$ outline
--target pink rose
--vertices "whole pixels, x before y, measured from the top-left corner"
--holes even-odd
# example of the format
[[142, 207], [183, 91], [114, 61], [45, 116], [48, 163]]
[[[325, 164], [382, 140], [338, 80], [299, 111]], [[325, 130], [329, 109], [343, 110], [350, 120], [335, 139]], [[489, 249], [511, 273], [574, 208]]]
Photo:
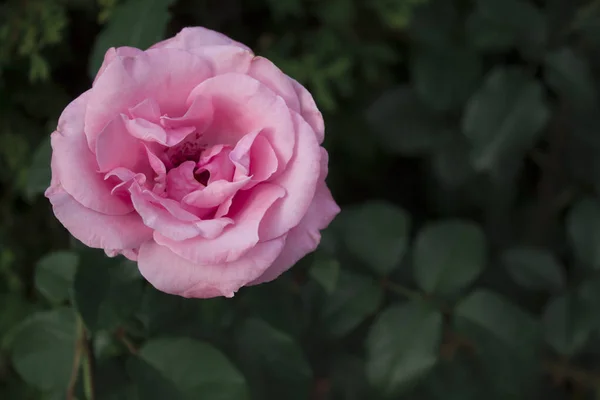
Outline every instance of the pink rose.
[[273, 280], [319, 244], [321, 229], [325, 228], [340, 210], [325, 184], [328, 160], [327, 152], [320, 146], [324, 135], [323, 119], [308, 91], [266, 59], [254, 56], [249, 48], [218, 33], [200, 27], [183, 29], [179, 34], [144, 51], [128, 47], [109, 49], [91, 88], [66, 107], [52, 136], [52, 184], [46, 192], [56, 216], [72, 235], [90, 247], [101, 248], [110, 256], [121, 254], [137, 262], [142, 275], [159, 290], [187, 297], [233, 296], [240, 287]]

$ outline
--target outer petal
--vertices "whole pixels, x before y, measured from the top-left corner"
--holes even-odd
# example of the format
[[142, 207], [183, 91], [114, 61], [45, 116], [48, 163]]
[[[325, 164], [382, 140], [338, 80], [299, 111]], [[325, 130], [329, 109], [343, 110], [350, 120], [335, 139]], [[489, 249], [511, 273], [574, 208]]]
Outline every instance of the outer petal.
[[192, 89], [212, 75], [210, 63], [201, 57], [182, 50], [172, 49], [160, 49], [158, 50], [149, 50], [135, 57], [117, 57], [110, 63], [102, 74], [96, 81], [92, 89], [85, 118], [85, 130], [90, 148], [94, 149], [97, 135], [109, 121], [122, 113], [127, 113], [131, 107], [149, 98], [155, 99], [161, 113], [173, 116], [183, 115], [187, 109], [185, 102]]
[[102, 74], [114, 59], [118, 57], [134, 57], [139, 55], [144, 52], [139, 49], [126, 46], [115, 48], [113, 47], [108, 49], [105, 54], [103, 62], [94, 80], [94, 83]]
[[324, 123], [322, 115], [317, 106], [312, 96], [301, 84], [294, 80], [292, 81], [300, 102], [300, 113], [312, 128], [317, 136], [318, 143], [321, 144], [324, 139]]
[[69, 231], [74, 237], [90, 247], [108, 249], [131, 249], [139, 247], [144, 242], [152, 238], [152, 230], [145, 226], [137, 213], [130, 213], [126, 215], [112, 216], [99, 213], [82, 206], [59, 185], [55, 185], [48, 189], [46, 194], [52, 204], [55, 216]]
[[111, 191], [114, 185], [104, 180], [103, 174], [98, 173], [98, 166], [94, 155], [88, 148], [83, 130], [83, 122], [86, 111], [86, 106], [90, 95], [88, 91], [69, 104], [59, 119], [57, 131], [52, 134], [51, 141], [53, 151], [52, 172], [60, 181], [64, 190], [72, 196], [74, 200], [86, 207], [98, 212], [111, 215], [123, 215], [131, 212], [133, 208], [130, 203], [117, 196], [112, 196]]
[[264, 272], [278, 256], [286, 239], [282, 237], [271, 241], [258, 244], [237, 260], [229, 263], [199, 265], [182, 258], [172, 252], [167, 248], [154, 242], [147, 242], [139, 249], [138, 264], [141, 274], [157, 289], [167, 293], [179, 295], [190, 298], [208, 298], [221, 296], [232, 297], [239, 288], [254, 280]]
[[313, 199], [321, 171], [321, 152], [313, 131], [309, 125], [297, 113], [292, 112], [293, 119], [297, 136], [295, 154], [288, 164], [284, 172], [271, 182], [286, 189], [287, 196], [270, 209], [261, 223], [260, 232], [260, 240], [269, 240], [280, 236], [286, 233], [300, 222], [305, 215]]
[[152, 46], [151, 49], [160, 48], [176, 48], [188, 51], [210, 46], [223, 45], [233, 46], [241, 48], [245, 50], [250, 51], [248, 47], [241, 43], [235, 41], [223, 34], [203, 27], [188, 27], [183, 29], [174, 37], [160, 42]]
[[235, 145], [245, 134], [263, 129], [261, 135], [268, 139], [277, 154], [280, 166], [285, 165], [293, 155], [294, 147], [294, 127], [289, 109], [284, 100], [267, 87], [258, 81], [246, 75], [232, 74], [222, 75], [206, 80], [195, 88], [190, 95], [188, 102], [193, 101], [196, 96], [202, 96], [211, 100], [214, 108], [212, 124], [207, 130], [206, 140], [208, 145], [221, 144]]
[[212, 240], [208, 240], [200, 238], [191, 239], [179, 242], [171, 240], [156, 232], [154, 238], [157, 243], [165, 246], [178, 255], [196, 264], [219, 264], [236, 260], [259, 243], [258, 229], [260, 222], [268, 209], [279, 199], [285, 195], [285, 190], [279, 186], [263, 183], [247, 193], [247, 199], [237, 199], [240, 210], [231, 216], [234, 221], [233, 225], [225, 229], [221, 235]]
[[335, 203], [327, 186], [322, 182], [318, 188], [314, 199], [306, 215], [299, 224], [288, 233], [285, 245], [280, 255], [274, 262], [272, 266], [262, 275], [252, 283], [253, 285], [271, 281], [286, 271], [307, 254], [315, 250], [320, 242], [321, 237], [320, 230], [325, 229], [340, 211], [339, 206]]

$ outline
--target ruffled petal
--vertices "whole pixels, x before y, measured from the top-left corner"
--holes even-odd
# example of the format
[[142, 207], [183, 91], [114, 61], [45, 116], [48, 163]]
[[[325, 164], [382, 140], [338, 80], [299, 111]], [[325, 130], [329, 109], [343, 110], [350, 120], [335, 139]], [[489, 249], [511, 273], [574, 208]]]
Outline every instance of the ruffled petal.
[[212, 240], [197, 238], [178, 242], [167, 238], [155, 231], [154, 239], [157, 243], [166, 246], [176, 254], [194, 263], [201, 264], [217, 264], [234, 261], [251, 249], [259, 242], [258, 230], [260, 222], [267, 211], [277, 200], [285, 196], [285, 190], [277, 185], [265, 183], [255, 187], [252, 191], [247, 191], [247, 199], [238, 199], [240, 209], [235, 213], [230, 210], [234, 224], [226, 228], [221, 235]]
[[67, 229], [73, 236], [89, 247], [108, 249], [129, 249], [136, 248], [146, 241], [152, 239], [152, 230], [144, 225], [139, 215], [133, 212], [125, 215], [107, 215], [96, 212], [80, 204], [59, 185], [54, 185], [45, 193], [52, 205], [55, 216]]
[[139, 249], [138, 264], [141, 274], [156, 288], [161, 291], [190, 298], [208, 298], [221, 296], [232, 297], [237, 290], [258, 277], [269, 267], [279, 254], [286, 239], [282, 237], [268, 242], [259, 243], [241, 257], [233, 262], [201, 265], [189, 261], [180, 257], [165, 247], [153, 242], [147, 242]]
[[52, 174], [56, 176], [61, 183], [64, 190], [85, 207], [97, 212], [112, 215], [125, 215], [134, 209], [127, 200], [111, 194], [114, 185], [104, 179], [104, 174], [98, 173], [98, 166], [94, 154], [89, 150], [83, 130], [83, 120], [90, 92], [88, 91], [69, 104], [63, 112], [59, 120], [57, 131], [51, 135], [51, 143], [53, 151], [52, 164]]
[[207, 80], [196, 87], [189, 96], [189, 103], [197, 96], [202, 96], [212, 101], [214, 110], [212, 123], [208, 129], [205, 138], [208, 145], [227, 144], [233, 146], [247, 133], [262, 130], [262, 134], [270, 143], [277, 155], [279, 164], [283, 166], [291, 159], [294, 149], [295, 135], [290, 111], [284, 100], [266, 86], [255, 79], [245, 75], [231, 73], [217, 76]]
[[300, 102], [300, 113], [302, 116], [311, 127], [316, 135], [318, 143], [321, 144], [324, 139], [324, 121], [321, 113], [318, 109], [313, 97], [307, 89], [298, 82], [294, 80], [292, 81]]
[[154, 99], [160, 108], [161, 113], [174, 116], [183, 115], [187, 109], [186, 102], [187, 96], [192, 89], [212, 75], [210, 63], [201, 57], [182, 50], [174, 49], [161, 49], [159, 50], [148, 50], [134, 57], [117, 57], [110, 63], [102, 74], [96, 81], [92, 89], [85, 118], [85, 130], [90, 148], [94, 149], [97, 136], [106, 124], [121, 113], [126, 113], [132, 105], [138, 104], [149, 98]]
[[100, 68], [95, 77], [94, 82], [101, 76], [108, 66], [115, 58], [120, 57], [134, 57], [139, 55], [144, 52], [139, 49], [132, 47], [125, 46], [117, 48], [112, 47], [107, 50], [104, 56], [103, 62]]
[[199, 208], [210, 208], [218, 206], [229, 198], [233, 196], [236, 192], [242, 188], [250, 181], [251, 177], [247, 177], [234, 182], [219, 180], [211, 183], [204, 188], [192, 192], [183, 197], [182, 201], [187, 204]]
[[[130, 189], [131, 193], [131, 198], [135, 208], [143, 220], [145, 225], [159, 232], [166, 237], [175, 241], [179, 241], [194, 238], [198, 236], [209, 239], [214, 238], [221, 234], [224, 228], [234, 222], [228, 218], [222, 218], [207, 220], [202, 220], [185, 210], [181, 209], [176, 215], [181, 216], [185, 214], [187, 218], [183, 219], [179, 219], [163, 206], [165, 200], [161, 201], [149, 191], [143, 189], [138, 185], [132, 185]], [[175, 207], [171, 202], [171, 208]]]
[[312, 128], [307, 124], [305, 120], [296, 113], [292, 112], [297, 137], [295, 154], [283, 173], [271, 182], [284, 188], [287, 192], [286, 197], [268, 211], [261, 224], [260, 231], [261, 240], [269, 240], [284, 234], [299, 223], [305, 215], [313, 199], [321, 170], [321, 152]]
[[245, 45], [239, 42], [235, 41], [223, 34], [203, 27], [185, 27], [177, 35], [169, 39], [160, 42], [152, 46], [151, 49], [162, 48], [176, 48], [189, 51], [205, 47], [223, 45], [238, 47], [247, 51], [251, 50]]
[[98, 165], [99, 171], [106, 172], [119, 167], [127, 168], [131, 170], [138, 171], [142, 168], [140, 164], [148, 165], [145, 149], [138, 140], [129, 134], [124, 122], [125, 116], [119, 116], [108, 123], [98, 136], [96, 143], [96, 148], [95, 152]]
[[316, 192], [315, 197], [302, 221], [288, 233], [285, 245], [281, 253], [270, 268], [266, 270], [264, 274], [250, 284], [254, 285], [271, 281], [275, 279], [290, 268], [303, 257], [316, 249], [321, 239], [320, 230], [325, 229], [341, 210], [332, 197], [330, 192], [324, 182], [321, 182]]
[[186, 161], [177, 167], [171, 170], [167, 173], [166, 184], [166, 189], [168, 197], [179, 201], [190, 193], [204, 188], [205, 187], [194, 178], [194, 171], [196, 167], [196, 163], [192, 161]]

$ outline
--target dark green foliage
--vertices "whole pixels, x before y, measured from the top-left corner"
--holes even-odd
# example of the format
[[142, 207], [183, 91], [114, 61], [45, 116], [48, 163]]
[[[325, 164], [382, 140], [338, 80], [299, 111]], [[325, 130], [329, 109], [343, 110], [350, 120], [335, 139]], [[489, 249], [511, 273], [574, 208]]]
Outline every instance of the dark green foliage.
[[[0, 6], [0, 399], [205, 400], [470, 400], [599, 399], [600, 324], [600, 0], [8, 0]], [[145, 48], [191, 24], [219, 30], [267, 57], [310, 89], [326, 119], [326, 147], [330, 156], [328, 183], [343, 212], [324, 233], [319, 249], [273, 283], [241, 289], [233, 299], [192, 300], [160, 293], [145, 282], [133, 262], [107, 256], [73, 241], [55, 219], [43, 194], [50, 181], [50, 135], [67, 103], [88, 89], [108, 47], [126, 45]]]

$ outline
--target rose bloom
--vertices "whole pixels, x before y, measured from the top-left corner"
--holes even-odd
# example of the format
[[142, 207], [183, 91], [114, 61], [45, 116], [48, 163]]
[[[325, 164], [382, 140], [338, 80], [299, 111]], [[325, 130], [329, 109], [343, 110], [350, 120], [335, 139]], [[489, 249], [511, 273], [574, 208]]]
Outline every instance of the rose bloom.
[[197, 27], [184, 29], [174, 37], [156, 44], [146, 51], [129, 47], [109, 48], [91, 89], [65, 107], [52, 138], [52, 182], [46, 193], [57, 219], [78, 239], [88, 246], [103, 249], [110, 256], [122, 255], [137, 262], [141, 274], [156, 288], [167, 293], [196, 298], [231, 297], [241, 287], [273, 280], [318, 246], [321, 232], [340, 210], [326, 186], [328, 154], [320, 145], [324, 136], [324, 121], [309, 92], [265, 58], [256, 57], [248, 47], [214, 31]]

